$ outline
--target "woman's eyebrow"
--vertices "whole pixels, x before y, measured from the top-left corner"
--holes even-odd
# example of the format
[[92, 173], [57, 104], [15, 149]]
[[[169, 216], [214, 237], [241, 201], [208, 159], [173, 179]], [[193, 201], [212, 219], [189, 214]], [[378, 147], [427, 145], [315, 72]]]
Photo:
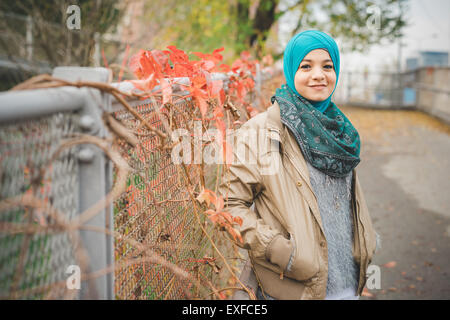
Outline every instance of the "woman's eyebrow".
[[[322, 61], [322, 63], [327, 62], [332, 62], [332, 60], [330, 59], [326, 59]], [[312, 60], [308, 59], [303, 59], [302, 62], [312, 62]]]

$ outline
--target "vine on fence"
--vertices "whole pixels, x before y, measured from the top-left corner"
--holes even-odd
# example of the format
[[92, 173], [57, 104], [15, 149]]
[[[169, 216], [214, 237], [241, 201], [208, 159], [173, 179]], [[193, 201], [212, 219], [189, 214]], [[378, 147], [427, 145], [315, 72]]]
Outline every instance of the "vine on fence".
[[[60, 150], [79, 144], [91, 143], [101, 148], [114, 163], [119, 174], [112, 189], [106, 197], [80, 215], [75, 221], [64, 221], [63, 215], [46, 203], [40, 212], [55, 219], [53, 225], [44, 223], [42, 218], [34, 224], [1, 224], [1, 232], [22, 232], [26, 233], [62, 230], [70, 231], [74, 248], [80, 253], [76, 256], [83, 261], [82, 268], [86, 268], [86, 258], [79, 239], [78, 230], [85, 228], [82, 224], [125, 192], [127, 188], [126, 177], [131, 171], [140, 174], [126, 162], [121, 155], [114, 151], [117, 140], [126, 142], [130, 148], [145, 148], [136, 137], [143, 128], [160, 139], [158, 145], [161, 150], [172, 150], [180, 141], [172, 140], [172, 131], [178, 128], [173, 116], [177, 111], [176, 103], [183, 100], [192, 106], [192, 113], [186, 123], [189, 132], [193, 134], [192, 120], [201, 120], [203, 130], [207, 130], [212, 126], [220, 132], [218, 144], [223, 150], [223, 165], [218, 164], [216, 174], [216, 191], [208, 189], [205, 182], [206, 168], [203, 160], [197, 165], [200, 176], [200, 185], [194, 185], [188, 176], [189, 169], [193, 164], [182, 163], [176, 168], [184, 178], [186, 190], [189, 194], [189, 198], [182, 201], [190, 201], [200, 228], [234, 279], [231, 283], [239, 282], [240, 287], [216, 288], [208, 279], [200, 280], [171, 262], [167, 261], [153, 250], [116, 232], [111, 233], [107, 230], [99, 230], [123, 241], [136, 248], [143, 258], [126, 261], [115, 268], [125, 267], [135, 263], [149, 262], [167, 266], [179, 279], [190, 282], [186, 287], [207, 285], [212, 289], [212, 294], [221, 299], [227, 297], [221, 292], [239, 288], [248, 292], [251, 298], [255, 299], [255, 294], [239, 280], [224, 254], [219, 249], [201, 222], [201, 215], [206, 216], [217, 229], [227, 231], [234, 242], [242, 242], [242, 238], [235, 226], [243, 223], [239, 217], [232, 217], [224, 208], [224, 199], [216, 194], [220, 171], [223, 175], [232, 160], [232, 150], [225, 138], [227, 129], [237, 127], [245, 121], [259, 112], [248, 100], [248, 93], [253, 90], [255, 83], [253, 78], [256, 72], [256, 60], [252, 60], [248, 52], [243, 52], [231, 66], [222, 63], [223, 58], [220, 53], [224, 48], [216, 49], [210, 55], [198, 52], [192, 53], [200, 60], [191, 60], [185, 52], [173, 46], [169, 46], [167, 50], [141, 50], [130, 59], [129, 67], [138, 79], [130, 81], [137, 90], [124, 92], [109, 84], [84, 81], [73, 82], [55, 78], [48, 75], [41, 75], [30, 79], [12, 89], [17, 90], [69, 86], [94, 88], [113, 95], [122, 106], [140, 122], [139, 131], [132, 131], [103, 109], [103, 119], [110, 133], [118, 139], [108, 140], [86, 135], [78, 136], [64, 142], [51, 158], [55, 160]], [[161, 108], [155, 110], [166, 130], [162, 131], [153, 126], [128, 103], [127, 99], [147, 99], [151, 97], [159, 98], [163, 101]], [[39, 206], [37, 200], [30, 201], [30, 192], [19, 198], [1, 200], [0, 209], [10, 207], [19, 203], [24, 207]], [[216, 271], [220, 269], [215, 258], [205, 257], [198, 263], [207, 263]], [[229, 81], [213, 80], [212, 73], [227, 73]], [[111, 271], [111, 267], [92, 275], [84, 276], [85, 281]], [[173, 87], [177, 85], [186, 91], [187, 95], [174, 94]], [[45, 173], [44, 167], [38, 175], [38, 180], [43, 181]], [[178, 81], [180, 77], [188, 78], [188, 83]], [[210, 142], [202, 142], [202, 151]], [[189, 290], [185, 289], [186, 296], [190, 297]], [[153, 202], [157, 205], [156, 198], [152, 194]]]

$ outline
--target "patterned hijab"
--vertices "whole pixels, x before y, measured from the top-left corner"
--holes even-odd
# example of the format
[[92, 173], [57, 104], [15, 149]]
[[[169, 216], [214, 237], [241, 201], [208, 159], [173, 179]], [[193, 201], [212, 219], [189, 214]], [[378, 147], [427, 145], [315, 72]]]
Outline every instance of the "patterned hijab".
[[347, 118], [331, 100], [333, 93], [324, 101], [310, 101], [299, 94], [295, 88], [294, 79], [299, 66], [304, 57], [311, 51], [317, 49], [323, 49], [328, 52], [333, 62], [336, 75], [336, 86], [339, 78], [339, 50], [334, 40], [322, 31], [308, 30], [295, 35], [289, 42], [284, 53], [284, 74], [287, 82], [276, 90], [276, 94], [272, 98], [272, 103], [276, 100], [280, 106], [280, 112], [281, 120], [293, 133], [306, 159], [311, 165], [330, 176], [343, 177], [352, 171], [360, 161], [360, 140], [358, 132]]

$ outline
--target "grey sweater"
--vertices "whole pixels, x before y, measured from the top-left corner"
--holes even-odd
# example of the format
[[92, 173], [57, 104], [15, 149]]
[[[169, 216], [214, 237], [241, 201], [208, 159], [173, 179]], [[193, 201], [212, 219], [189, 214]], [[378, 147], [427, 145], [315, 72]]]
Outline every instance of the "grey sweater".
[[[328, 248], [328, 274], [326, 294], [326, 299], [350, 299], [355, 298], [358, 285], [359, 273], [359, 265], [354, 261], [352, 253], [353, 233], [353, 224], [351, 204], [351, 196], [352, 172], [344, 178], [337, 178], [329, 176], [315, 168], [307, 162], [310, 175], [310, 181], [317, 199]], [[258, 299], [264, 299], [261, 293], [261, 289], [258, 287], [257, 294]], [[289, 270], [292, 263], [292, 255], [287, 268]], [[273, 300], [274, 298], [266, 294], [266, 299]]]
[[352, 253], [353, 233], [353, 224], [351, 203], [352, 171], [345, 177], [339, 178], [329, 176], [307, 163], [310, 174], [310, 180], [317, 199], [328, 248], [328, 277], [326, 294], [327, 298], [340, 296], [346, 292], [352, 292], [355, 296], [358, 285], [359, 273], [359, 266], [354, 260]]

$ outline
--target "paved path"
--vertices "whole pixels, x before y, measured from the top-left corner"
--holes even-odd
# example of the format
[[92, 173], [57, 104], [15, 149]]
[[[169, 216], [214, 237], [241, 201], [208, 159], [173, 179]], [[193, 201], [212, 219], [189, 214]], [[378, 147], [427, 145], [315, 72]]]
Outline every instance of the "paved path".
[[412, 111], [387, 111], [351, 108], [341, 108], [360, 132], [362, 143], [361, 161], [358, 172], [375, 228], [382, 238], [382, 248], [371, 263], [380, 266], [381, 274], [381, 288], [377, 290], [369, 290], [370, 296], [361, 299], [450, 299], [450, 128], [423, 113]]

